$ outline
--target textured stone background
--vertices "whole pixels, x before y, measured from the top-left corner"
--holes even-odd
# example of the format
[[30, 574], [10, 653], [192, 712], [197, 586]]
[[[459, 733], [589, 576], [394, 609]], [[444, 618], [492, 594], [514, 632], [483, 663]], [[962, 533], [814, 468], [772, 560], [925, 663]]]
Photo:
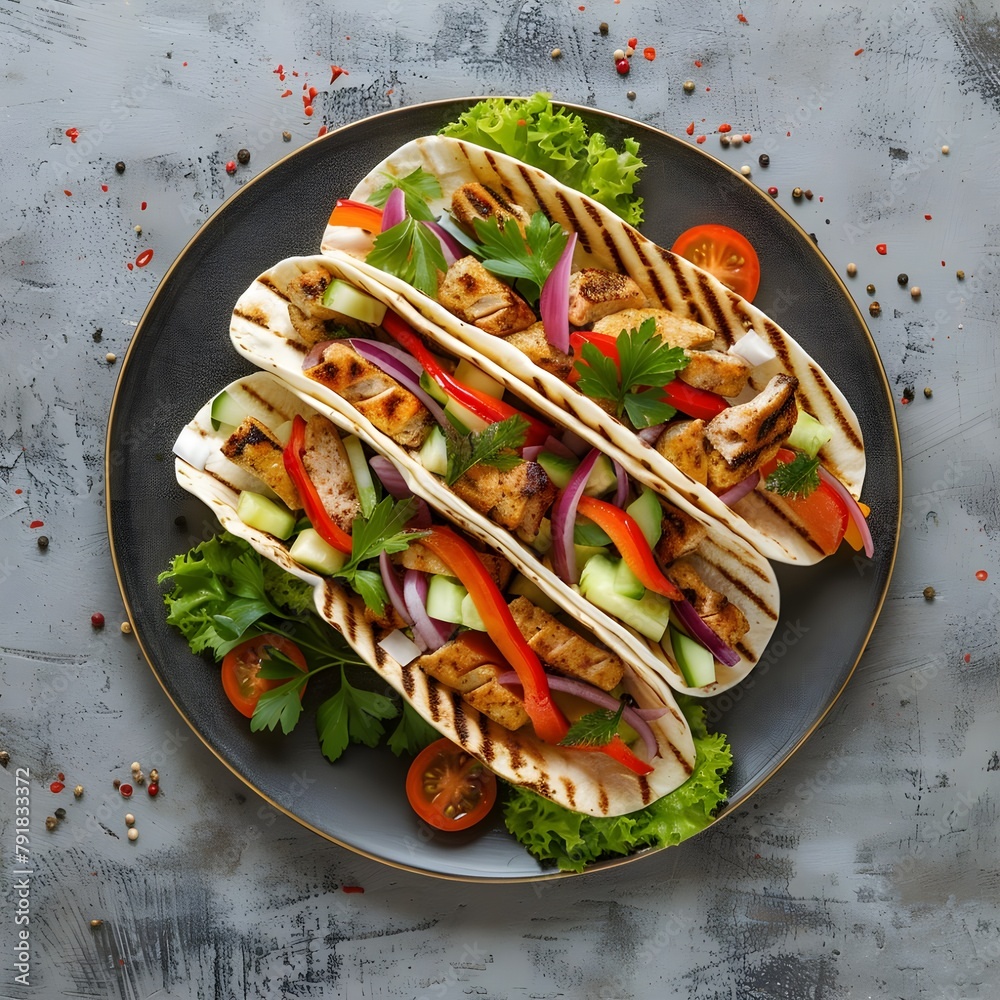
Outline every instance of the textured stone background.
[[[0, 0], [5, 140], [0, 145], [0, 742], [12, 758], [0, 777], [0, 857], [6, 910], [0, 940], [2, 997], [217, 997], [771, 998], [992, 998], [998, 955], [998, 706], [997, 291], [1000, 20], [990, 3], [628, 2], [380, 2], [49, 2]], [[917, 399], [897, 408], [905, 467], [902, 539], [889, 598], [858, 671], [822, 727], [751, 803], [690, 844], [614, 871], [532, 886], [446, 883], [396, 871], [332, 846], [260, 802], [189, 733], [118, 623], [124, 616], [108, 551], [102, 483], [105, 424], [120, 357], [155, 286], [199, 224], [241, 184], [318, 132], [384, 109], [464, 94], [527, 93], [537, 90], [646, 121], [680, 137], [693, 119], [708, 151], [736, 167], [769, 150], [772, 164], [763, 178], [839, 269], [859, 263], [852, 291], [866, 310], [865, 282], [877, 284], [884, 314], [870, 324], [897, 399], [912, 385]], [[32, 986], [15, 983], [14, 780], [17, 766], [33, 774]], [[110, 780], [134, 759], [170, 761], [170, 809], [144, 810], [141, 841], [126, 842]], [[628, 80], [614, 73], [610, 53], [632, 35], [658, 50], [653, 63], [637, 58]], [[722, 150], [711, 131], [723, 120], [755, 135], [751, 148]], [[58, 770], [89, 787], [80, 804], [50, 795], [47, 784]], [[71, 819], [46, 835], [40, 818], [63, 803]], [[918, 303], [895, 285], [901, 269], [924, 289]], [[224, 165], [245, 145], [252, 162], [230, 178]], [[301, 83], [317, 86], [314, 116], [302, 115]], [[124, 266], [148, 245], [156, 255], [144, 270]], [[811, 187], [823, 200], [792, 203], [793, 186]], [[92, 611], [103, 610], [110, 627], [91, 630]], [[35, 544], [41, 530], [52, 539], [45, 554]], [[331, 62], [349, 71], [330, 85]]]

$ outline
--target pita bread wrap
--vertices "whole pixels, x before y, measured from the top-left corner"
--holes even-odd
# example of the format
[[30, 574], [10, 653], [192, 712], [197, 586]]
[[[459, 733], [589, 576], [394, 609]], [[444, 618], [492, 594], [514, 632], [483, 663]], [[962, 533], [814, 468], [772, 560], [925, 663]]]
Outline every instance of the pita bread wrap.
[[[429, 324], [401, 293], [391, 290], [349, 258], [329, 259], [321, 256], [288, 258], [261, 274], [239, 299], [233, 313], [231, 335], [234, 347], [254, 364], [278, 376], [298, 393], [311, 396], [317, 409], [341, 427], [349, 428], [401, 471], [412, 491], [443, 511], [471, 535], [499, 551], [562, 607], [571, 608], [578, 619], [623, 657], [665, 680], [674, 690], [702, 696], [716, 694], [740, 682], [760, 659], [778, 620], [779, 592], [773, 569], [761, 554], [723, 525], [717, 523], [666, 482], [653, 478], [665, 498], [703, 526], [706, 537], [690, 561], [704, 581], [743, 611], [749, 628], [734, 647], [739, 659], [734, 666], [717, 665], [715, 681], [696, 688], [686, 683], [670, 647], [644, 637], [586, 600], [542, 563], [537, 552], [510, 532], [499, 527], [459, 497], [419, 462], [415, 449], [401, 446], [341, 395], [304, 373], [303, 361], [311, 351], [290, 319], [289, 285], [302, 275], [313, 275], [318, 268], [366, 292], [423, 333]], [[483, 371], [518, 394], [525, 392], [520, 382], [489, 359], [480, 358], [467, 346], [456, 340], [456, 356], [479, 362]]]
[[[448, 210], [453, 192], [466, 183], [478, 182], [529, 213], [539, 211], [577, 237], [572, 269], [595, 268], [632, 276], [651, 306], [659, 306], [714, 330], [713, 349], [724, 352], [751, 332], [762, 338], [774, 358], [754, 367], [746, 390], [730, 401], [744, 402], [765, 388], [774, 375], [781, 373], [797, 378], [796, 402], [833, 433], [819, 453], [823, 466], [859, 499], [865, 474], [865, 453], [860, 425], [847, 399], [795, 339], [765, 314], [695, 265], [655, 244], [603, 206], [540, 171], [506, 155], [455, 139], [433, 136], [414, 139], [380, 162], [349, 196], [352, 200], [364, 202], [390, 178], [402, 178], [421, 167], [439, 180], [443, 194], [428, 205], [436, 214]], [[328, 225], [322, 241], [323, 252], [337, 259], [349, 254], [390, 289], [407, 298], [428, 319], [443, 346], [456, 352], [460, 343], [521, 380], [533, 405], [548, 417], [567, 415], [578, 421], [581, 435], [623, 464], [636, 479], [659, 490], [669, 487], [733, 530], [770, 559], [807, 566], [825, 557], [800, 520], [775, 496], [755, 489], [730, 507], [702, 483], [685, 474], [633, 430], [607, 413], [597, 402], [538, 365], [500, 336], [492, 336], [456, 317], [436, 301], [397, 278], [363, 263], [372, 241], [359, 231]]]
[[[320, 616], [341, 633], [360, 656], [437, 730], [469, 751], [500, 776], [574, 810], [596, 816], [610, 816], [633, 812], [678, 788], [693, 771], [695, 752], [690, 730], [667, 685], [658, 676], [640, 667], [626, 666], [623, 687], [642, 707], [665, 710], [661, 717], [650, 722], [660, 750], [650, 774], [640, 777], [601, 754], [540, 742], [528, 724], [515, 732], [505, 729], [479, 713], [453, 691], [421, 670], [415, 662], [401, 663], [380, 645], [395, 628], [373, 619], [358, 596], [332, 578], [324, 578], [294, 562], [285, 543], [241, 521], [235, 510], [241, 489], [262, 490], [262, 484], [223, 456], [220, 450], [231, 429], [213, 427], [212, 401], [208, 401], [181, 432], [175, 445], [177, 482], [209, 507], [226, 530], [248, 541], [261, 555], [314, 586], [316, 609]], [[225, 392], [266, 426], [277, 427], [299, 414], [307, 418], [317, 411], [316, 404], [268, 373], [257, 372], [228, 386]], [[341, 429], [352, 430], [345, 420]]]

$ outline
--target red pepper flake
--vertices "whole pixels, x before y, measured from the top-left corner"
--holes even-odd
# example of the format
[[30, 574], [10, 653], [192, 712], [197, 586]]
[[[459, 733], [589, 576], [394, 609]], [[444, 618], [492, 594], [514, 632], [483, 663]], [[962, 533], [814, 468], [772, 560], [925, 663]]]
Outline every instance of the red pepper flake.
[[40, 528], [44, 526], [44, 522], [40, 520], [34, 520], [30, 523], [29, 527], [33, 529]]
[[632, 37], [627, 41], [627, 46], [633, 49], [633, 50], [637, 48], [638, 44], [638, 40], [636, 37]]
[[705, 142], [707, 137], [706, 135], [699, 135], [696, 139], [697, 144], [701, 144]]
[[186, 67], [188, 66], [188, 62], [187, 61], [183, 61], [182, 63], [182, 67]]
[[988, 572], [984, 569], [976, 571], [975, 576], [976, 579], [981, 582], [985, 582], [988, 578]]
[[291, 76], [292, 74], [293, 78], [297, 78], [299, 76], [299, 72], [293, 70]]
[[877, 253], [880, 255], [887, 255], [887, 244], [881, 243], [877, 244], [875, 248]]
[[349, 75], [348, 71], [338, 65], [331, 64], [331, 78], [330, 83], [332, 84], [340, 75]]
[[864, 51], [864, 49], [862, 48], [857, 48], [859, 49], [855, 50], [854, 55], [857, 56], [861, 55]]
[[280, 81], [284, 81], [285, 75], [283, 64], [279, 64], [272, 72], [278, 76]]
[[689, 136], [694, 134], [695, 127], [695, 123], [693, 121], [686, 127], [685, 131]]
[[286, 89], [280, 96], [283, 98], [285, 98], [292, 95], [293, 93], [294, 92], [290, 89]]
[[72, 195], [72, 191], [68, 189], [64, 189], [64, 193], [67, 197], [71, 197]]
[[[21, 488], [16, 488], [13, 492], [17, 495], [19, 495], [23, 493], [23, 489]], [[24, 263], [22, 260], [22, 264]]]
[[305, 116], [310, 117], [314, 114], [314, 109], [311, 105], [307, 105], [304, 110]]
[[907, 405], [910, 403], [910, 399], [908, 397], [904, 396], [900, 399], [901, 406], [902, 405]]
[[109, 188], [107, 184], [102, 184], [101, 187], [102, 192], [106, 192], [110, 189]]
[[143, 201], [140, 206], [141, 211], [145, 211], [147, 207], [147, 202]]
[[61, 781], [54, 781], [50, 783], [49, 789], [53, 793], [59, 793], [65, 788], [65, 784]]
[[929, 221], [933, 218], [931, 214], [924, 214], [924, 219]]
[[747, 24], [749, 23], [747, 17], [742, 13], [737, 14], [737, 18], [740, 23]]
[[77, 128], [71, 127], [65, 131], [65, 135], [70, 139], [71, 143], [76, 143], [79, 137], [79, 132]]
[[154, 253], [152, 249], [147, 248], [138, 255], [135, 262], [137, 266], [141, 268], [147, 266], [153, 258]]
[[718, 132], [723, 133], [727, 133], [732, 130], [732, 126], [727, 123], [723, 123], [718, 126]]
[[126, 263], [126, 265], [127, 269], [131, 271], [132, 270], [134, 269], [134, 264], [130, 261]]
[[971, 660], [971, 654], [967, 653], [964, 656], [964, 662], [968, 664]]
[[694, 66], [698, 68], [702, 68], [702, 61], [698, 60], [694, 60]]
[[[315, 86], [309, 86], [306, 92], [308, 93], [310, 101], [313, 101], [319, 92]], [[305, 90], [305, 84], [304, 87]]]
[[752, 134], [747, 133], [742, 135], [743, 143], [750, 143], [752, 140]]
[[317, 132], [317, 136], [320, 137], [326, 134], [329, 128], [325, 125], [322, 125]]
[[649, 61], [655, 60], [656, 56], [656, 48], [652, 46], [648, 46], [643, 49], [643, 57]]
[[350, 885], [348, 886], [346, 885], [341, 888], [344, 893], [363, 893], [365, 892], [364, 888], [360, 886]]

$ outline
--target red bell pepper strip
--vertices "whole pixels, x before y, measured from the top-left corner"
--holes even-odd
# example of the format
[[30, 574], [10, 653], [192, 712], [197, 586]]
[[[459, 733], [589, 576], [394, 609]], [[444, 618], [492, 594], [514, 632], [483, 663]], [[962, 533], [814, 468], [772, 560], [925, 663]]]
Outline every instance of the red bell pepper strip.
[[[689, 385], [678, 379], [674, 379], [662, 387], [664, 395], [662, 400], [687, 416], [708, 421], [730, 406], [727, 400], [719, 394]], [[581, 355], [584, 344], [592, 344], [606, 357], [620, 364], [616, 335], [607, 334], [590, 331], [578, 331], [570, 335], [570, 343], [575, 356]]]
[[608, 744], [593, 747], [581, 746], [574, 746], [574, 749], [584, 750], [599, 751], [604, 753], [624, 766], [637, 775], [642, 776], [650, 773], [654, 770], [653, 766], [637, 756], [620, 737], [617, 733]]
[[646, 588], [675, 601], [684, 599], [683, 594], [676, 585], [665, 576], [658, 566], [652, 551], [638, 523], [626, 512], [605, 501], [584, 495], [579, 500], [577, 509], [579, 514], [591, 520], [606, 532], [628, 566]]
[[334, 226], [357, 227], [376, 234], [381, 231], [382, 221], [382, 210], [374, 206], [361, 202], [349, 199], [338, 199], [330, 215], [328, 224]]
[[302, 416], [298, 414], [294, 417], [290, 438], [283, 451], [283, 462], [286, 470], [298, 492], [306, 514], [315, 529], [326, 542], [340, 551], [347, 553], [352, 551], [352, 537], [340, 528], [332, 519], [324, 507], [317, 490], [306, 470], [302, 460], [306, 422]]
[[539, 738], [545, 742], [557, 744], [565, 735], [570, 725], [552, 698], [544, 670], [537, 656], [522, 636], [502, 594], [472, 547], [449, 528], [435, 525], [421, 539], [421, 545], [431, 550], [466, 587], [476, 608], [497, 648], [517, 674], [524, 690], [524, 706]]
[[542, 445], [553, 432], [552, 428], [541, 421], [527, 415], [499, 399], [455, 379], [453, 375], [443, 367], [412, 328], [395, 313], [388, 309], [380, 325], [388, 333], [420, 363], [431, 378], [451, 397], [488, 423], [496, 423], [514, 416], [519, 416], [526, 420], [529, 426], [525, 440], [525, 446]]

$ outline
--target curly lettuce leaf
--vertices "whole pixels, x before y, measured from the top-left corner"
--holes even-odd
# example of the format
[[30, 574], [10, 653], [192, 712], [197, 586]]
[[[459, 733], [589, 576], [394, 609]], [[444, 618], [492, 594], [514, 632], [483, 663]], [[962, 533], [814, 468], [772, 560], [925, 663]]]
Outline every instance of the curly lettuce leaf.
[[642, 198], [634, 193], [640, 171], [645, 165], [638, 155], [640, 145], [633, 138], [624, 139], [621, 151], [610, 146], [602, 134], [589, 132], [579, 115], [554, 106], [548, 93], [537, 93], [529, 97], [509, 100], [492, 98], [479, 102], [441, 130], [439, 134], [464, 140], [517, 158], [550, 174], [563, 183], [578, 190], [604, 205], [633, 225], [639, 225], [643, 219]]
[[503, 809], [507, 830], [534, 856], [544, 862], [554, 862], [560, 870], [580, 872], [590, 863], [609, 858], [625, 856], [644, 848], [673, 846], [706, 828], [726, 798], [724, 778], [732, 763], [731, 750], [722, 734], [710, 734], [705, 726], [705, 708], [692, 699], [677, 698], [691, 726], [697, 753], [695, 768], [690, 778], [679, 788], [639, 811], [619, 817], [593, 817], [567, 809], [525, 789], [511, 787]]

